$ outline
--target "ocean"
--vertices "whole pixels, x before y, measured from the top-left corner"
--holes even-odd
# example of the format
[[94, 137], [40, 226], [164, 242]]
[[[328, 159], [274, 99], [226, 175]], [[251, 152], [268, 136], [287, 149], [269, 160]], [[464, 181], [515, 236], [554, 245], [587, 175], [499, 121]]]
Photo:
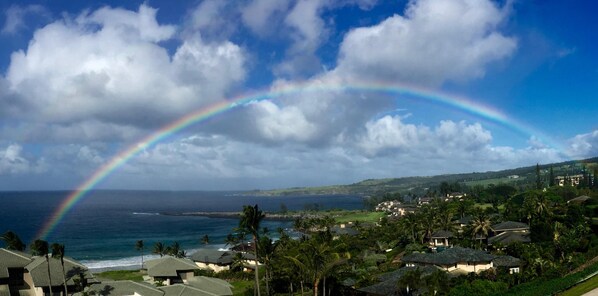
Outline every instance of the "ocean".
[[[225, 248], [224, 238], [238, 226], [238, 219], [163, 215], [159, 213], [205, 212], [222, 211], [241, 211], [243, 205], [258, 204], [263, 211], [280, 211], [283, 205], [290, 210], [300, 210], [317, 205], [320, 210], [333, 209], [363, 209], [363, 199], [358, 196], [334, 195], [269, 197], [263, 196], [246, 196], [233, 192], [133, 191], [100, 190], [91, 192], [75, 205], [47, 238], [50, 243], [58, 242], [66, 246], [66, 255], [80, 261], [93, 270], [132, 268], [138, 268], [141, 261], [140, 252], [135, 250], [135, 242], [143, 239], [145, 247], [145, 260], [155, 258], [151, 251], [155, 242], [162, 242], [168, 245], [176, 241], [190, 254], [197, 249], [206, 247], [215, 248]], [[70, 192], [64, 191], [52, 191], [50, 192], [0, 192], [0, 234], [10, 230], [18, 234], [28, 246], [48, 219]], [[293, 221], [279, 221], [265, 220], [261, 224], [275, 234], [278, 227], [290, 229]], [[204, 235], [208, 235], [210, 241], [209, 245], [202, 245], [201, 240]]]

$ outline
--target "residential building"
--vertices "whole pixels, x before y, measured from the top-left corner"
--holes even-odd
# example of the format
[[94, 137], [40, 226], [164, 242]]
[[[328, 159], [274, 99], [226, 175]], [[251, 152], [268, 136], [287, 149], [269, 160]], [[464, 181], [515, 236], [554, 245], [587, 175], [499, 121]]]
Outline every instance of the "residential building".
[[194, 271], [201, 269], [192, 261], [185, 258], [178, 258], [170, 256], [165, 256], [157, 259], [146, 261], [147, 273], [150, 278], [150, 281], [155, 282], [161, 282], [165, 285], [170, 285], [178, 283], [187, 283], [189, 279], [194, 278]]
[[[452, 273], [468, 273], [473, 272], [477, 273], [494, 267], [494, 260], [501, 257], [493, 255], [483, 251], [459, 247], [453, 247], [437, 253], [413, 253], [402, 258], [402, 260], [408, 267], [427, 266], [432, 265]], [[499, 262], [508, 261], [503, 259], [499, 259]]]
[[435, 232], [430, 236], [429, 246], [435, 249], [439, 247], [449, 247], [453, 245], [449, 242], [454, 236], [454, 234], [450, 231], [443, 230], [439, 230]]

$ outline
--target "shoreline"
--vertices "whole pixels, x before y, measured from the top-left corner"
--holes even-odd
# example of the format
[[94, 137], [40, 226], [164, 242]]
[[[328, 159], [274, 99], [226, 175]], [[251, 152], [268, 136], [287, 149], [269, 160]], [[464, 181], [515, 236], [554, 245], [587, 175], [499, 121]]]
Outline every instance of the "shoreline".
[[[200, 211], [196, 212], [184, 212], [180, 213], [172, 212], [165, 212], [159, 213], [159, 215], [170, 216], [199, 216], [213, 218], [238, 219], [241, 215], [242, 212], [209, 212]], [[308, 216], [309, 218], [310, 214], [300, 213], [291, 213], [287, 214], [279, 213], [271, 213], [265, 212], [265, 217], [263, 218], [267, 220], [284, 221], [292, 221], [298, 218], [304, 217]]]

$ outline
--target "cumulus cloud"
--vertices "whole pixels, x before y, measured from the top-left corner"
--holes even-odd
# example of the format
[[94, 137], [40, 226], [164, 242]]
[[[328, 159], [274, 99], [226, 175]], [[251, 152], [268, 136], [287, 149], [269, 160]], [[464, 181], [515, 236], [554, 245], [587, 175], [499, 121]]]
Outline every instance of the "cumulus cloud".
[[284, 13], [288, 10], [291, 4], [291, 0], [253, 0], [243, 7], [241, 14], [243, 23], [252, 30], [251, 31], [262, 37], [266, 36], [273, 32], [274, 30], [281, 21]]
[[598, 129], [588, 133], [577, 135], [569, 140], [569, 145], [568, 152], [571, 156], [580, 158], [589, 157], [594, 157], [598, 155]]
[[49, 18], [50, 13], [47, 9], [40, 5], [30, 5], [24, 6], [12, 5], [5, 12], [6, 16], [4, 25], [0, 31], [0, 33], [5, 34], [16, 34], [21, 30], [27, 28], [27, 25], [25, 21], [25, 17], [33, 15], [40, 16], [43, 18]]
[[19, 100], [0, 100], [4, 110], [13, 110], [13, 116], [50, 125], [58, 125], [62, 129], [80, 122], [94, 122], [106, 125], [116, 124], [125, 128], [134, 127], [149, 128], [161, 125], [188, 112], [225, 97], [228, 91], [245, 77], [245, 54], [239, 46], [229, 41], [206, 42], [198, 35], [183, 40], [172, 56], [159, 43], [174, 38], [177, 27], [159, 24], [156, 19], [157, 10], [142, 4], [137, 11], [132, 11], [105, 7], [95, 11], [83, 13], [73, 20], [67, 19], [56, 21], [36, 31], [27, 49], [13, 53], [6, 77], [7, 88]]
[[36, 162], [25, 158], [22, 153], [23, 149], [21, 145], [15, 144], [10, 144], [4, 149], [0, 149], [0, 174], [14, 174], [37, 173], [45, 171], [47, 168], [44, 163], [44, 159], [40, 159]]
[[354, 29], [345, 36], [341, 46], [335, 74], [352, 80], [397, 81], [426, 85], [438, 86], [447, 81], [465, 81], [483, 76], [489, 63], [501, 60], [511, 55], [516, 48], [517, 43], [515, 38], [505, 36], [499, 30], [500, 24], [504, 22], [508, 14], [509, 3], [501, 9], [489, 0], [478, 1], [458, 0], [419, 0], [409, 2], [404, 15], [395, 15], [374, 26]]
[[480, 123], [468, 124], [463, 121], [457, 122], [446, 120], [440, 122], [439, 125], [432, 129], [424, 125], [417, 126], [413, 124], [409, 124], [403, 123], [400, 116], [392, 116], [388, 115], [378, 119], [367, 122], [365, 128], [365, 132], [359, 139], [358, 146], [363, 149], [366, 154], [372, 156], [379, 154], [385, 154], [398, 151], [413, 153], [426, 153], [430, 155], [445, 156], [453, 156], [457, 153], [468, 153], [482, 149], [491, 143], [492, 139], [491, 133], [482, 127]]

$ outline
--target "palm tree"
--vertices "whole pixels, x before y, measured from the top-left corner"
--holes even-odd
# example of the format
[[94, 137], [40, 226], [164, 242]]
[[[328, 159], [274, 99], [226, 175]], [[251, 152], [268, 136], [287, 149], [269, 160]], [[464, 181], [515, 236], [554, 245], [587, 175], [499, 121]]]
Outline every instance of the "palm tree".
[[416, 244], [417, 240], [417, 235], [419, 227], [418, 222], [418, 216], [413, 213], [409, 213], [403, 217], [400, 221], [402, 222], [401, 224], [402, 228], [410, 234], [411, 242]]
[[160, 255], [160, 257], [163, 257], [166, 252], [166, 249], [163, 243], [161, 242], [156, 242], [154, 246], [153, 253], [156, 254]]
[[62, 266], [63, 280], [65, 292], [65, 295], [68, 295], [68, 291], [66, 277], [65, 269], [64, 265], [65, 247], [63, 244], [53, 243], [52, 246], [52, 258], [56, 258], [60, 259], [61, 265]]
[[484, 212], [480, 210], [474, 216], [471, 222], [471, 233], [474, 240], [479, 238], [480, 242], [480, 248], [481, 246], [481, 241], [488, 237], [489, 232], [491, 229], [491, 222], [488, 216]]
[[48, 242], [40, 239], [36, 239], [30, 246], [31, 251], [32, 255], [37, 256], [45, 256], [47, 265], [48, 273], [49, 287], [50, 295], [53, 295], [52, 288], [51, 278], [50, 265], [48, 253], [49, 253], [49, 247]]
[[253, 238], [253, 245], [255, 256], [255, 289], [256, 295], [260, 296], [259, 278], [258, 259], [259, 259], [257, 246], [259, 238], [259, 231], [261, 222], [265, 216], [262, 211], [260, 211], [257, 204], [254, 206], [244, 206], [243, 211], [240, 218], [239, 228], [243, 229], [252, 234]]
[[209, 244], [209, 237], [206, 233], [202, 238], [202, 243], [206, 245]]
[[18, 236], [17, 234], [11, 231], [7, 231], [7, 232], [3, 234], [0, 238], [0, 240], [3, 240], [7, 249], [12, 250], [21, 251], [21, 252], [25, 250], [25, 245]]
[[406, 289], [407, 294], [410, 295], [412, 294], [413, 290], [417, 289], [421, 286], [422, 282], [422, 271], [418, 268], [414, 269], [416, 270], [410, 270], [406, 272], [405, 273], [399, 280], [398, 285], [401, 289], [402, 288]]
[[135, 248], [136, 250], [141, 252], [141, 269], [143, 269], [144, 261], [144, 244], [143, 240], [138, 240], [136, 243]]
[[424, 281], [429, 290], [433, 292], [433, 295], [436, 295], [438, 291], [446, 291], [448, 290], [449, 280], [446, 272], [441, 270], [436, 270], [431, 274], [425, 277], [424, 276]]
[[184, 257], [185, 253], [184, 252], [181, 248], [179, 243], [175, 241], [172, 245], [173, 246], [168, 247], [168, 253], [172, 256], [179, 258], [180, 258]]

